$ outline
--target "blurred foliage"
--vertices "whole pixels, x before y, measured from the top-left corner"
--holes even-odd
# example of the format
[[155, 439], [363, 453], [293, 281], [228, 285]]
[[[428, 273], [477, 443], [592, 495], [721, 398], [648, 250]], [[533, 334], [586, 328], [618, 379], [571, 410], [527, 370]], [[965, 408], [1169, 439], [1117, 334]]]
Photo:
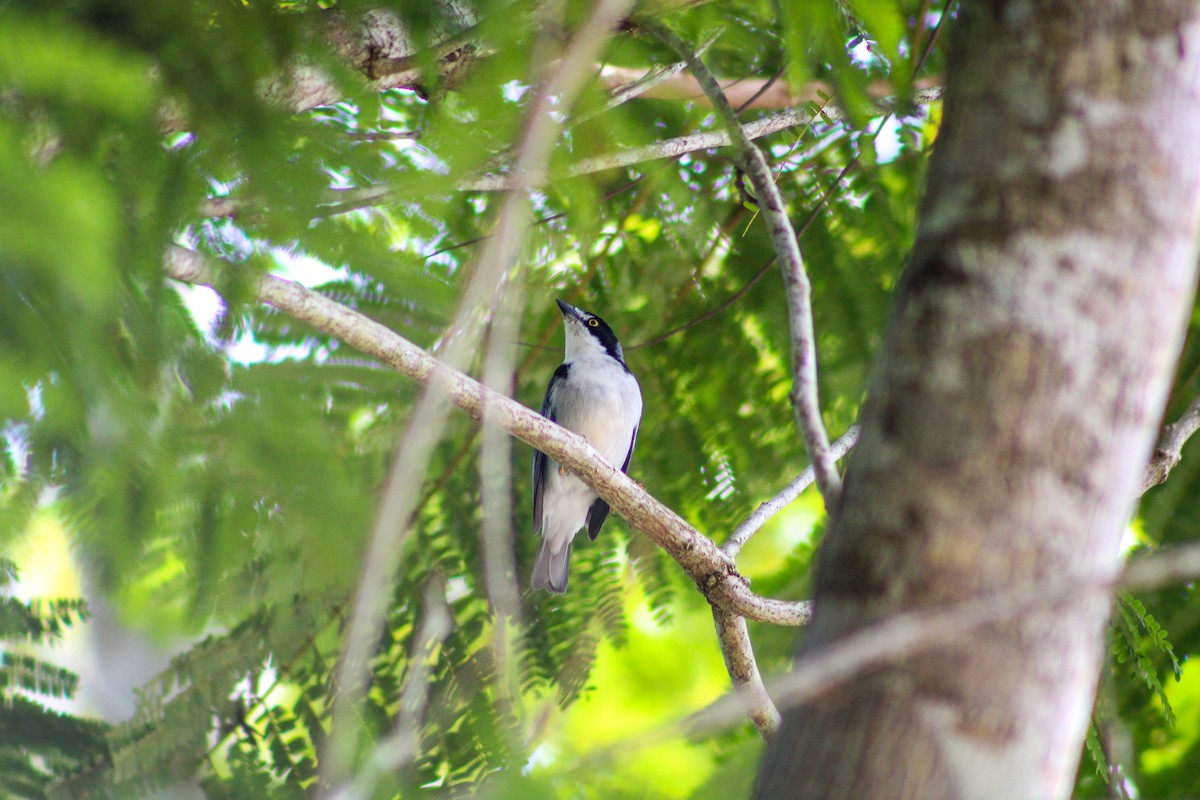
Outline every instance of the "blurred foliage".
[[79, 766], [107, 765], [106, 724], [56, 710], [47, 704], [73, 698], [80, 679], [74, 672], [54, 664], [31, 648], [56, 642], [67, 628], [87, 620], [86, 604], [78, 599], [34, 600], [23, 602], [12, 595], [18, 575], [17, 565], [11, 559], [0, 557], [0, 684], [0, 789], [8, 797], [36, 798], [45, 796], [46, 788]]
[[[404, 378], [299, 322], [250, 301], [251, 278], [265, 268], [298, 279], [426, 347], [441, 341], [502, 196], [454, 188], [509, 159], [552, 36], [533, 25], [535, 2], [474, 1], [478, 58], [450, 85], [437, 80], [431, 46], [452, 25], [437, 2], [10, 0], [0, 6], [0, 205], [0, 554], [14, 549], [35, 512], [56, 514], [68, 527], [88, 586], [155, 641], [191, 641], [140, 694], [137, 714], [111, 727], [87, 719], [89, 708], [49, 711], [38, 698], [71, 696], [77, 678], [52, 655], [21, 648], [81, 619], [82, 603], [19, 601], [1, 585], [5, 689], [0, 729], [0, 786], [15, 796], [133, 796], [195, 778], [209, 797], [309, 797], [320, 773], [348, 607], [393, 449], [419, 391]], [[452, 416], [427, 471], [359, 716], [365, 732], [353, 754], [366, 796], [627, 797], [745, 796], [762, 746], [750, 727], [686, 738], [667, 726], [729, 690], [707, 608], [670, 560], [613, 518], [597, 542], [576, 547], [569, 595], [524, 595], [519, 628], [496, 620], [483, 579], [477, 426]], [[602, 314], [619, 333], [647, 403], [632, 474], [657, 496], [718, 541], [807, 464], [789, 409], [787, 313], [762, 220], [745, 204], [728, 150], [715, 150], [552, 182], [534, 195], [535, 222], [519, 271], [525, 299], [512, 395], [536, 409], [561, 347], [555, 296]], [[721, 31], [706, 59], [721, 76], [825, 83], [848, 121], [833, 121], [812, 105], [812, 123], [762, 139], [798, 226], [813, 285], [823, 408], [834, 436], [854, 421], [898, 273], [913, 237], [921, 181], [940, 110], [903, 105], [917, 63], [928, 77], [942, 71], [941, 5], [912, 0], [780, 4], [743, 0], [674, 9], [663, 20], [696, 44]], [[1187, 658], [1200, 647], [1200, 605], [1185, 587], [1122, 602], [1114, 631], [1110, 710], [1087, 752], [1110, 759], [1113, 729], [1133, 742], [1122, 768], [1152, 796], [1188, 796], [1200, 785], [1200, 679]], [[555, 176], [580, 159], [715, 127], [704, 103], [639, 99], [597, 114], [607, 95], [591, 84], [572, 108], [550, 164]], [[325, 45], [325, 26], [389, 4], [406, 20], [426, 71], [420, 86], [376, 93]], [[782, 598], [806, 597], [808, 565], [822, 529], [819, 502], [806, 495], [758, 535], [742, 561], [757, 590]], [[1194, 444], [1169, 482], [1148, 496], [1140, 523], [1145, 548], [1191, 540], [1200, 528], [1200, 452]], [[296, 114], [264, 98], [262, 88], [297, 64], [323, 71], [341, 86], [343, 102]], [[162, 279], [162, 249], [173, 240], [225, 259], [217, 317], [212, 294]], [[393, 769], [373, 769], [401, 712], [417, 652], [428, 669], [427, 712], [412, 726], [416, 749]], [[515, 447], [512, 528], [522, 587], [536, 547], [529, 525], [528, 448]], [[634, 27], [607, 43], [606, 62], [641, 69], [674, 59]], [[434, 574], [445, 579], [453, 623], [443, 641], [418, 642], [427, 613], [419, 599]], [[795, 632], [752, 625], [763, 671], [784, 669]], [[1200, 389], [1200, 343], [1190, 339], [1173, 404], [1176, 414]], [[904, 113], [885, 116], [868, 98], [873, 80], [891, 81]], [[329, 203], [339, 191], [385, 187], [383, 201]], [[228, 197], [238, 203], [234, 218], [204, 218], [203, 201]], [[1080, 794], [1108, 792], [1085, 759]], [[577, 27], [591, 4], [571, 0], [563, 24]]]

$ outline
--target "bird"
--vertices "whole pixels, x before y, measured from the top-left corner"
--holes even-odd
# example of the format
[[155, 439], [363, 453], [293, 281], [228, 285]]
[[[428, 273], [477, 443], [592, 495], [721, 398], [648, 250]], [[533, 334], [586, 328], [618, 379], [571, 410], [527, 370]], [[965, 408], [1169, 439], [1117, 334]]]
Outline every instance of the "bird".
[[[640, 386], [626, 364], [620, 343], [609, 325], [599, 317], [557, 299], [564, 320], [565, 357], [548, 384], [541, 415], [582, 436], [609, 462], [627, 473], [644, 409]], [[538, 450], [533, 459], [533, 512], [535, 532], [542, 536], [531, 579], [532, 587], [562, 594], [567, 590], [571, 546], [576, 533], [586, 525], [591, 541], [595, 540], [610, 510], [609, 505], [577, 477]]]

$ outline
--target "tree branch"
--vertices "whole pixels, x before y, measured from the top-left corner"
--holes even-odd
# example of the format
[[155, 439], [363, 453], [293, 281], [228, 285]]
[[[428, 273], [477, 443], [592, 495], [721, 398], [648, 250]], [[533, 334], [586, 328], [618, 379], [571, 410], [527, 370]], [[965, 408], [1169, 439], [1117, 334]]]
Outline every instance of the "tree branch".
[[1183, 446], [1200, 428], [1200, 397], [1198, 397], [1175, 423], [1164, 426], [1158, 443], [1148, 465], [1140, 493], [1144, 494], [1148, 489], [1165, 481], [1170, 471], [1179, 463]]
[[745, 618], [713, 606], [712, 612], [726, 667], [734, 686], [736, 695], [744, 704], [744, 713], [749, 717], [764, 740], [769, 740], [778, 730], [781, 720], [781, 715], [765, 688], [755, 657]]
[[[479, 20], [470, 5], [454, 0], [438, 0], [437, 4], [453, 24], [423, 52], [399, 15], [387, 8], [369, 9], [353, 20], [336, 11], [322, 13], [319, 35], [341, 61], [364, 77], [367, 91], [381, 92], [393, 89], [417, 89], [435, 84], [452, 85], [461, 80], [475, 62], [492, 54], [479, 35]], [[346, 100], [347, 92], [345, 86], [319, 66], [296, 61], [276, 78], [264, 81], [258, 88], [259, 95], [274, 106], [298, 113]], [[686, 100], [704, 98], [694, 81], [680, 75], [680, 64], [648, 71], [608, 66], [601, 67], [598, 78], [613, 91], [604, 111], [638, 96], [657, 99]], [[814, 81], [795, 93], [782, 84], [756, 98], [752, 108], [781, 108], [795, 105], [833, 93], [828, 85]], [[180, 105], [168, 102], [159, 110], [158, 123], [161, 133], [177, 133], [187, 129], [186, 114]], [[737, 80], [738, 101], [753, 96], [762, 87], [764, 80]], [[891, 93], [887, 82], [875, 81], [868, 88], [868, 94], [879, 99]], [[921, 83], [921, 88], [933, 88], [936, 78]], [[426, 65], [433, 65], [434, 75], [423, 71]], [[662, 13], [647, 7], [642, 13], [655, 14]]]
[[[781, 708], [788, 709], [817, 697], [867, 672], [918, 654], [938, 645], [951, 642], [985, 626], [1005, 622], [1036, 610], [1046, 610], [1086, 592], [1108, 593], [1115, 582], [1111, 579], [1074, 579], [1058, 577], [938, 608], [902, 613], [865, 627], [798, 658], [790, 670], [767, 681], [767, 691]], [[684, 725], [691, 732], [709, 731], [736, 724], [743, 712], [736, 698], [723, 697], [688, 718]]]
[[[811, 604], [803, 601], [780, 601], [753, 594], [733, 561], [712, 542], [614, 466], [607, 464], [582, 436], [570, 432], [510, 398], [487, 389], [467, 375], [451, 369], [419, 347], [358, 312], [292, 282], [265, 274], [256, 281], [256, 298], [394, 368], [425, 386], [436, 379], [450, 402], [480, 420], [486, 403], [488, 420], [562, 464], [601, 495], [635, 529], [647, 535], [677, 561], [712, 605], [757, 621], [792, 626], [807, 624], [811, 617]], [[165, 269], [167, 276], [184, 282], [212, 286], [217, 276], [200, 253], [173, 245], [166, 252]]]
[[[729, 556], [736, 557], [746, 542], [773, 516], [797, 498], [814, 480], [814, 469], [810, 465], [773, 498], [760, 504], [756, 510], [734, 530], [726, 542], [721, 545], [721, 549]], [[858, 440], [859, 428], [855, 424], [847, 430], [844, 435], [831, 445], [830, 451], [833, 458], [839, 460], [852, 450]]]
[[[732, 140], [728, 132], [723, 130], [678, 137], [643, 146], [579, 160], [565, 170], [563, 177], [570, 178], [657, 160], [676, 158], [689, 153], [729, 146]], [[314, 217], [323, 217], [390, 202], [397, 191], [391, 186], [382, 185], [347, 189], [329, 189], [322, 195], [321, 204], [313, 210]], [[805, 109], [793, 109], [768, 116], [744, 125], [748, 138], [756, 139], [793, 127], [811, 124], [814, 113]], [[511, 190], [518, 184], [513, 174], [487, 175], [459, 181], [454, 188], [460, 191], [490, 192]], [[244, 201], [229, 197], [214, 197], [201, 203], [198, 213], [205, 217], [231, 217], [238, 213]], [[543, 170], [526, 177], [524, 183], [532, 189], [546, 184], [549, 178]]]
[[828, 438], [821, 416], [818, 397], [816, 353], [811, 307], [811, 288], [804, 267], [796, 235], [788, 216], [785, 204], [762, 153], [752, 142], [737, 119], [737, 115], [711, 72], [679, 36], [655, 20], [639, 20], [639, 25], [657, 37], [688, 63], [690, 69], [718, 113], [730, 134], [742, 168], [751, 181], [775, 248], [786, 288], [792, 340], [792, 366], [794, 385], [791, 395], [799, 427], [812, 461], [818, 487], [824, 499], [827, 511], [834, 509], [841, 489], [841, 480], [830, 452]]
[[[797, 91], [785, 83], [771, 82], [769, 78], [747, 78], [739, 79], [719, 78], [719, 83], [730, 104], [741, 109], [776, 109], [796, 107], [812, 102], [820, 102], [834, 94], [833, 85], [821, 81], [813, 81], [804, 85]], [[648, 99], [683, 101], [694, 101], [711, 104], [699, 81], [693, 75], [678, 75], [679, 70], [664, 71], [655, 75], [657, 80], [640, 88], [636, 96]], [[636, 69], [606, 65], [600, 72], [600, 80], [614, 92], [635, 84], [642, 72]], [[884, 101], [895, 93], [895, 87], [889, 81], [878, 80], [867, 83], [866, 94], [875, 101]], [[913, 88], [924, 91], [934, 89], [941, 84], [940, 77], [936, 76], [914, 81]]]
[[[784, 709], [805, 702], [877, 667], [913, 656], [939, 644], [956, 640], [986, 625], [1002, 623], [1031, 612], [1053, 609], [1056, 605], [1087, 592], [1109, 593], [1116, 587], [1132, 592], [1145, 592], [1200, 578], [1200, 542], [1183, 546], [1165, 549], [1130, 561], [1119, 576], [1062, 576], [937, 608], [899, 614], [848, 635], [797, 660], [790, 671], [765, 682], [771, 697]], [[738, 723], [743, 712], [739, 698], [723, 697], [690, 717], [684, 725], [691, 730], [709, 730]]]
[[[367, 79], [367, 90], [376, 92], [438, 83], [453, 84], [485, 50], [483, 44], [472, 36], [479, 21], [471, 7], [459, 0], [436, 0], [435, 4], [454, 28], [444, 31], [426, 54], [421, 52], [415, 39], [398, 15], [386, 8], [369, 9], [352, 21], [336, 10], [321, 13], [318, 37], [323, 39], [337, 57]], [[347, 99], [345, 87], [330, 74], [314, 64], [295, 61], [280, 75], [257, 86], [259, 96], [276, 107], [299, 113]], [[158, 124], [161, 133], [176, 133], [187, 129], [186, 115], [178, 104], [167, 102], [159, 112]], [[422, 64], [433, 64], [438, 75], [423, 74]]]
[[1186, 545], [1162, 549], [1152, 553], [1130, 560], [1125, 569], [1120, 587], [1130, 592], [1135, 593], [1157, 590], [1166, 586], [1189, 581], [1200, 577], [1200, 542]]
[[[602, 66], [599, 71], [601, 82], [609, 86], [609, 99], [601, 106], [586, 112], [572, 119], [567, 127], [572, 128], [648, 92], [657, 86], [674, 78], [687, 67], [686, 62], [678, 62], [668, 65], [657, 65], [639, 75], [637, 70], [624, 69]], [[699, 54], [707, 51], [723, 31], [718, 30], [698, 48]], [[620, 70], [626, 77], [624, 81], [616, 81], [604, 79], [615, 69]]]

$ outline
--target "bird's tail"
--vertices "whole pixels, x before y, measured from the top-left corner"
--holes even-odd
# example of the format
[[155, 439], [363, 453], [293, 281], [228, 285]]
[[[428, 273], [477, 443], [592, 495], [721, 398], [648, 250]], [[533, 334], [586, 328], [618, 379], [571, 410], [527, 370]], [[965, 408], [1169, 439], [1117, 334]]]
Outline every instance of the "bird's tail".
[[556, 553], [551, 551], [548, 540], [543, 537], [532, 573], [532, 588], [537, 589], [544, 589], [561, 594], [567, 590], [571, 544], [570, 540]]

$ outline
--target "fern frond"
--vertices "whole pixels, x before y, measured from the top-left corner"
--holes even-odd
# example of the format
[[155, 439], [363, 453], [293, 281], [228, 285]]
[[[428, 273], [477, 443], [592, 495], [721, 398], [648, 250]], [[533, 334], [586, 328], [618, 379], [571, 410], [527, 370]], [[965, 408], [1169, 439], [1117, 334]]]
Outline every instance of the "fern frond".
[[604, 632], [617, 647], [624, 647], [628, 640], [628, 621], [625, 611], [626, 588], [623, 561], [621, 554], [622, 543], [616, 537], [612, 537], [612, 545], [598, 562], [596, 570], [589, 576], [590, 588], [595, 598], [593, 602], [594, 617]]
[[10, 596], [0, 596], [0, 639], [7, 640], [35, 640], [41, 628], [40, 621], [33, 613], [28, 605]]
[[261, 613], [253, 616], [226, 635], [209, 637], [173, 660], [170, 666], [149, 686], [139, 693], [139, 705], [133, 719], [115, 729], [111, 737], [114, 781], [119, 789], [158, 788], [193, 775], [202, 763], [208, 748], [208, 736], [216, 721], [240, 718], [241, 701], [235, 698], [237, 686], [268, 662], [271, 615]]
[[1118, 601], [1126, 606], [1136, 617], [1142, 629], [1153, 644], [1169, 658], [1174, 676], [1179, 681], [1182, 677], [1182, 668], [1171, 644], [1167, 638], [1167, 634], [1148, 611], [1140, 600], [1127, 592], [1121, 592]]
[[0, 654], [0, 681], [6, 685], [9, 690], [16, 689], [47, 697], [62, 698], [71, 698], [78, 684], [78, 676], [70, 670], [51, 664], [31, 655], [6, 651]]
[[3, 712], [0, 716], [0, 750], [16, 750], [45, 757], [56, 762], [66, 761], [84, 763], [106, 755], [105, 734], [109, 727], [102, 723], [55, 712], [20, 694], [5, 698]]
[[[39, 502], [46, 484], [45, 476], [31, 477], [27, 475], [16, 474], [20, 468], [14, 470], [0, 467], [0, 531], [18, 531], [26, 529], [39, 507]], [[5, 558], [0, 564], [0, 589], [17, 580], [17, 564]], [[0, 458], [1, 465], [6, 459]]]
[[645, 535], [635, 533], [630, 536], [628, 547], [630, 561], [635, 575], [642, 586], [646, 598], [646, 602], [656, 622], [661, 626], [670, 625], [676, 592], [672, 577], [677, 571], [664, 552]]
[[35, 766], [30, 760], [27, 754], [17, 750], [0, 749], [0, 796], [18, 798], [25, 800], [43, 800], [46, 796], [46, 789], [51, 779], [51, 775]]
[[579, 696], [585, 687], [597, 657], [599, 641], [595, 634], [587, 632], [571, 643], [568, 654], [557, 677], [559, 689], [557, 699], [558, 704], [564, 708], [574, 702]]
[[299, 699], [295, 707], [298, 723], [302, 725], [306, 739], [312, 743], [314, 748], [319, 751], [323, 744], [328, 731], [329, 710], [323, 706], [320, 711], [315, 703], [324, 703], [324, 693], [317, 693], [316, 701], [305, 692]]
[[[261, 798], [265, 800], [298, 800], [303, 794], [296, 794], [283, 787], [274, 780], [269, 767], [261, 758], [257, 750], [247, 746], [240, 746], [232, 749], [228, 762], [232, 774], [218, 792], [208, 794], [212, 797], [224, 797], [230, 800], [245, 798]], [[206, 783], [206, 792], [210, 786]]]
[[51, 600], [35, 599], [30, 602], [29, 607], [32, 614], [39, 618], [44, 632], [43, 636], [51, 638], [58, 638], [68, 628], [79, 622], [86, 622], [90, 616], [86, 600], [82, 598], [59, 598]]
[[280, 781], [293, 785], [300, 793], [317, 778], [315, 751], [298, 726], [295, 715], [283, 707], [266, 710], [262, 719], [263, 741], [270, 756], [270, 765], [273, 772]]
[[1089, 723], [1089, 728], [1086, 739], [1086, 750], [1097, 774], [1107, 785], [1110, 781], [1109, 774], [1110, 769], [1106, 755], [1100, 742], [1097, 730], [1094, 721]]
[[1136, 606], [1126, 601], [1125, 597], [1118, 595], [1116, 620], [1110, 628], [1110, 651], [1118, 663], [1128, 665], [1131, 679], [1142, 681], [1158, 699], [1166, 722], [1173, 727], [1175, 723], [1175, 715], [1160, 680], [1154, 663], [1142, 645], [1139, 633], [1145, 626], [1139, 621], [1146, 616], [1144, 606], [1133, 598]]

